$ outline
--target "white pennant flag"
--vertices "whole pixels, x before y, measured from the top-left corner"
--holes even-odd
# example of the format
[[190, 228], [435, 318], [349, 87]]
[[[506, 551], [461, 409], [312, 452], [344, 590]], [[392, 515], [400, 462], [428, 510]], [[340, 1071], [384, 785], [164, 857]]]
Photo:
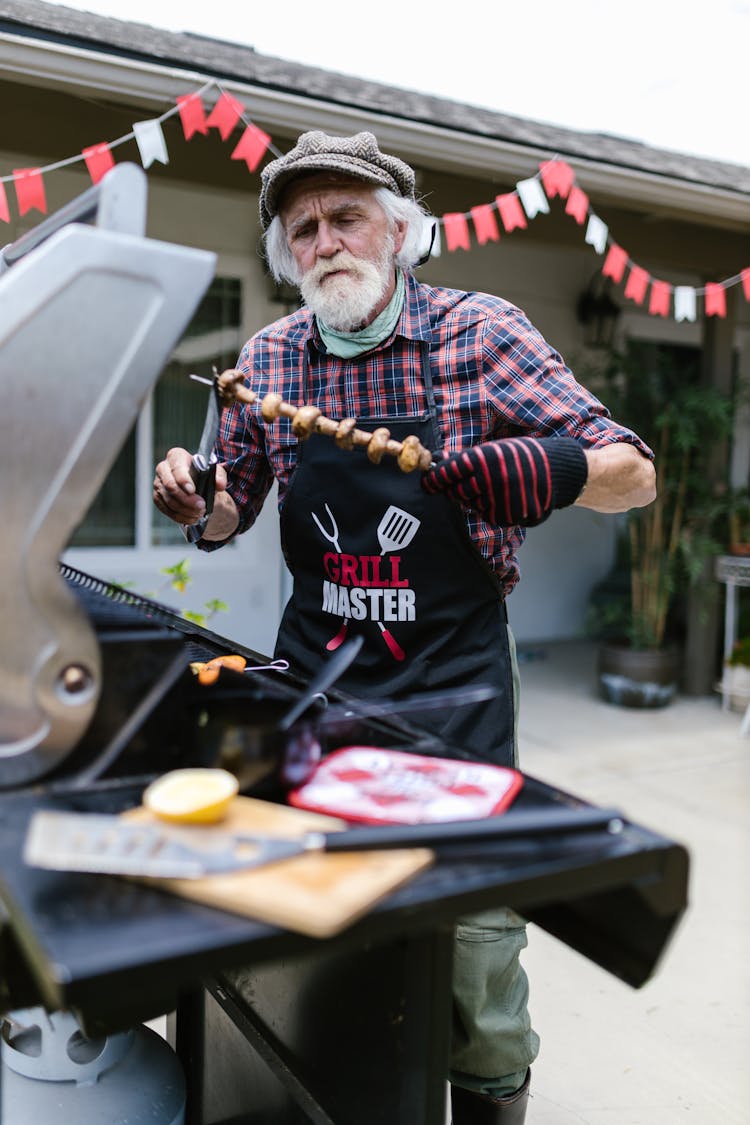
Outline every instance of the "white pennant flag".
[[168, 154], [160, 122], [158, 118], [134, 123], [133, 128], [143, 167], [147, 168], [156, 160], [168, 165]]
[[525, 212], [528, 218], [532, 219], [539, 213], [549, 213], [549, 205], [540, 183], [536, 176], [516, 183], [516, 188]]
[[696, 291], [693, 287], [685, 286], [676, 286], [674, 290], [674, 301], [675, 319], [678, 321], [686, 320], [691, 321], [695, 321], [697, 316], [696, 305]]
[[608, 227], [597, 215], [591, 214], [588, 221], [585, 239], [586, 243], [592, 245], [598, 254], [603, 254], [607, 246], [608, 234]]

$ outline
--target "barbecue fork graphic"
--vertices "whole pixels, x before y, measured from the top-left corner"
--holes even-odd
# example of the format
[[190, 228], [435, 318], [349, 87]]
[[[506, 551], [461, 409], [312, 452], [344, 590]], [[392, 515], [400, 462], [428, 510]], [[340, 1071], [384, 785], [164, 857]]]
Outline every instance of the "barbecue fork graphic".
[[[377, 528], [377, 534], [381, 557], [387, 553], [403, 548], [411, 542], [421, 523], [419, 519], [402, 509], [392, 505], [386, 510]], [[339, 555], [342, 553], [338, 538], [338, 526], [327, 502], [325, 508], [330, 521], [331, 531], [327, 532], [316, 513], [311, 513], [313, 519], [324, 538], [332, 544]], [[405, 653], [388, 629], [381, 622], [376, 621], [385, 642], [394, 659], [401, 661], [405, 659]], [[330, 652], [339, 647], [345, 638], [348, 626], [348, 619], [344, 619], [341, 627], [334, 637], [325, 645]]]

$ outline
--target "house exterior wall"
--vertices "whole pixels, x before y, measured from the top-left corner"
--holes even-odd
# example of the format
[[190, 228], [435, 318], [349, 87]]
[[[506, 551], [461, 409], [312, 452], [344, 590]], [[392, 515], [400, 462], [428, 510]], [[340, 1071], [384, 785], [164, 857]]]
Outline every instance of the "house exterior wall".
[[[217, 274], [242, 277], [244, 287], [243, 329], [246, 337], [284, 311], [269, 299], [259, 247], [257, 216], [257, 178], [229, 159], [229, 148], [214, 135], [185, 143], [173, 118], [169, 125], [170, 166], [154, 166], [149, 172], [148, 236], [209, 249], [218, 253]], [[494, 292], [519, 305], [576, 371], [585, 371], [588, 359], [575, 313], [576, 302], [602, 261], [584, 241], [583, 230], [554, 206], [552, 214], [534, 219], [526, 230], [502, 236], [500, 242], [440, 255], [419, 273], [429, 283]], [[609, 572], [613, 559], [617, 518], [576, 509], [554, 514], [546, 523], [530, 531], [521, 556], [522, 583], [509, 600], [509, 615], [518, 640], [526, 643], [580, 636], [590, 590]], [[276, 507], [272, 496], [257, 527], [233, 546], [207, 556], [188, 548], [193, 576], [189, 609], [217, 596], [230, 604], [230, 614], [211, 623], [211, 627], [268, 654], [290, 585], [279, 547]], [[19, 110], [5, 123], [0, 160], [2, 169], [45, 165], [88, 144], [122, 134], [143, 112], [82, 102], [62, 91], [0, 83], [0, 95]], [[738, 259], [737, 233], [658, 216], [646, 221], [627, 207], [606, 212], [612, 228], [640, 264], [673, 281], [701, 285], [715, 269], [724, 278]], [[81, 550], [69, 553], [69, 561], [87, 571], [118, 582], [131, 581], [143, 592], [158, 592], [160, 568], [176, 561], [174, 548], [123, 551]], [[466, 211], [514, 185], [421, 170], [420, 187], [432, 212]], [[700, 337], [700, 326], [659, 320], [632, 308], [623, 319], [620, 331], [687, 341]], [[82, 164], [46, 176], [49, 212], [59, 208], [91, 184]], [[750, 316], [747, 303], [737, 302], [738, 327], [744, 339], [742, 365], [750, 364], [746, 342]], [[10, 242], [39, 218], [32, 215], [10, 221], [6, 238]], [[117, 159], [138, 159], [134, 145], [117, 153]]]

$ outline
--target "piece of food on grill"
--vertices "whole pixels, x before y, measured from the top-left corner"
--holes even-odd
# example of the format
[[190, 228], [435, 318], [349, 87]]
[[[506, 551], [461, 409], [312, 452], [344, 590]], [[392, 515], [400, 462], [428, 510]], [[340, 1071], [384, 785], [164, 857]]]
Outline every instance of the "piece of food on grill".
[[230, 805], [239, 790], [238, 779], [228, 771], [215, 768], [184, 768], [170, 771], [150, 784], [143, 793], [142, 802], [144, 807], [160, 819], [176, 823], [212, 824], [221, 821], [226, 815]]
[[246, 659], [238, 654], [228, 654], [215, 657], [206, 662], [192, 662], [189, 667], [198, 677], [199, 682], [204, 685], [209, 685], [216, 682], [223, 666], [238, 672], [243, 672], [246, 666]]

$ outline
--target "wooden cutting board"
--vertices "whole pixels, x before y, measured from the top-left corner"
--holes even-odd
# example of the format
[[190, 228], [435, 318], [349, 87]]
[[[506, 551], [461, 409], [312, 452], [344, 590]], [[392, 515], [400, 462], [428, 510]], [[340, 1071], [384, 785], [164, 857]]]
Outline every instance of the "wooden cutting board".
[[[331, 937], [350, 925], [389, 893], [431, 864], [434, 854], [427, 848], [406, 849], [330, 854], [305, 854], [261, 868], [193, 879], [147, 880], [169, 892], [210, 906], [247, 916], [314, 937]], [[251, 832], [279, 836], [300, 836], [309, 831], [336, 831], [346, 827], [345, 822], [336, 818], [238, 795], [231, 805], [228, 816], [219, 825], [204, 827], [205, 832]], [[153, 815], [143, 807], [122, 814], [125, 820], [153, 821]]]

